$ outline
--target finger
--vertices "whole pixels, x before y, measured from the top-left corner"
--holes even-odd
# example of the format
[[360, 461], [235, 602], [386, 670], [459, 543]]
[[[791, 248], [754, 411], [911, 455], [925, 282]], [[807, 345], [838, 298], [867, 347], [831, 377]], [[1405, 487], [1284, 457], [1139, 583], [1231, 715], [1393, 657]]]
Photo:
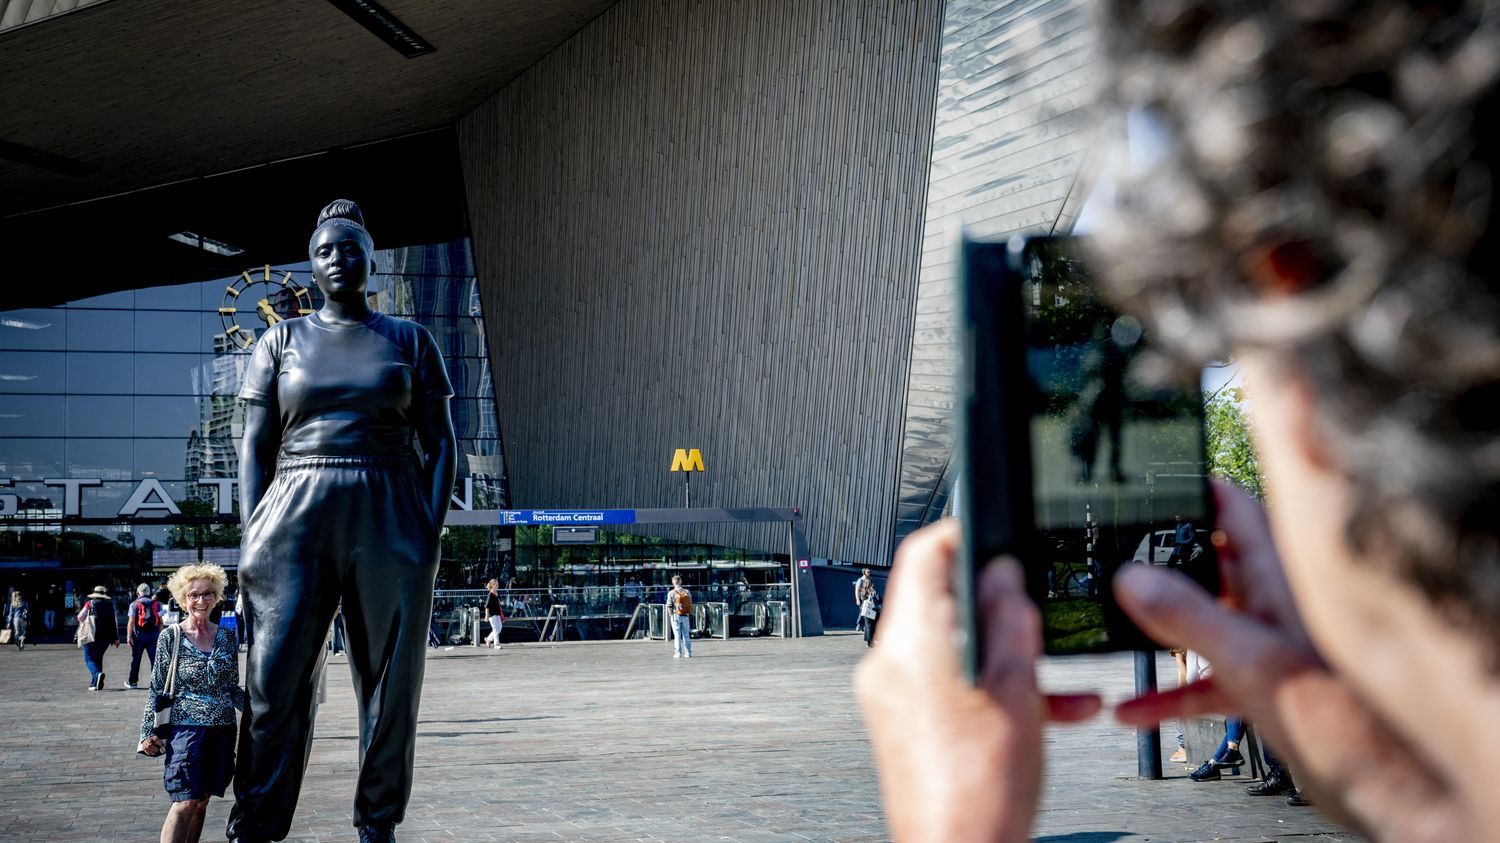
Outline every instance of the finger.
[[1250, 614], [1271, 622], [1289, 632], [1302, 644], [1307, 644], [1309, 640], [1295, 606], [1290, 587], [1271, 533], [1267, 515], [1260, 503], [1233, 485], [1216, 480], [1213, 485], [1220, 529], [1215, 531], [1212, 538], [1219, 556], [1226, 595]]
[[1096, 694], [1051, 694], [1044, 697], [1046, 720], [1057, 723], [1077, 723], [1088, 719], [1096, 715], [1102, 707], [1102, 699]]
[[1025, 592], [1024, 575], [1018, 561], [1009, 557], [1000, 557], [988, 564], [981, 573], [979, 588], [985, 646], [981, 669], [980, 684], [995, 693], [1011, 694], [1015, 693], [1036, 694], [1035, 663], [1041, 648], [1040, 613]]
[[886, 617], [882, 626], [889, 631], [889, 640], [920, 638], [926, 646], [928, 639], [938, 636], [945, 638], [945, 646], [951, 646], [954, 609], [951, 584], [952, 570], [960, 539], [957, 522], [949, 519], [913, 532], [898, 548], [890, 577], [886, 603]]
[[[979, 585], [981, 607], [985, 621], [986, 650], [979, 684], [998, 699], [1031, 704], [1039, 698], [1035, 678], [1035, 662], [1041, 649], [1040, 613], [1025, 591], [1024, 573], [1018, 562], [1011, 557], [1000, 557], [984, 568]], [[1042, 718], [1059, 723], [1079, 722], [1094, 716], [1103, 705], [1096, 694], [1059, 694], [1042, 697]]]
[[[915, 531], [902, 542], [896, 553], [889, 581], [889, 604], [951, 596], [951, 573], [960, 540], [958, 522], [948, 519]], [[889, 610], [894, 611], [897, 607], [893, 604]]]
[[1180, 646], [1196, 650], [1212, 663], [1253, 665], [1262, 663], [1274, 651], [1283, 647], [1271, 630], [1263, 624], [1223, 607], [1187, 576], [1142, 565], [1126, 565], [1116, 577], [1114, 584], [1119, 603], [1142, 630], [1157, 641], [1170, 646]]
[[1222, 480], [1213, 479], [1210, 483], [1216, 506], [1218, 526], [1224, 529], [1231, 546], [1240, 556], [1250, 559], [1262, 559], [1276, 556], [1277, 552], [1271, 533], [1267, 514], [1261, 504], [1240, 488]]
[[1120, 704], [1116, 709], [1116, 717], [1121, 723], [1140, 727], [1151, 726], [1163, 720], [1212, 713], [1231, 713], [1236, 711], [1236, 707], [1214, 682], [1211, 677], [1172, 690], [1148, 693]]

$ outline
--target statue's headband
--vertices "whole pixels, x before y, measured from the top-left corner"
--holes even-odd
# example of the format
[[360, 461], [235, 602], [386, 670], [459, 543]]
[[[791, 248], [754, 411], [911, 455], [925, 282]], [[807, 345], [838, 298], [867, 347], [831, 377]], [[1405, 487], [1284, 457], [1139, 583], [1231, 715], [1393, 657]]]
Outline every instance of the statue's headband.
[[373, 249], [373, 238], [367, 229], [357, 221], [344, 217], [331, 217], [316, 227], [309, 240], [309, 252], [311, 252], [316, 242], [320, 232], [326, 228], [335, 226], [344, 227], [363, 235], [368, 245]]

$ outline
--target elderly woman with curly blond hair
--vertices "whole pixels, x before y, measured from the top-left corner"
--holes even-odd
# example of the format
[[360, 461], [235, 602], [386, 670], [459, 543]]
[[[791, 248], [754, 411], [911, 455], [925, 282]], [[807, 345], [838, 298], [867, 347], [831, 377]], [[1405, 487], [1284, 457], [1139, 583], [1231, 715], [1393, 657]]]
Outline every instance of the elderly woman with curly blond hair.
[[[143, 713], [138, 751], [152, 757], [165, 753], [164, 785], [173, 803], [161, 831], [161, 843], [181, 843], [199, 840], [210, 796], [223, 796], [233, 776], [237, 709], [243, 708], [243, 694], [239, 684], [238, 648], [235, 634], [209, 621], [211, 612], [223, 598], [227, 580], [224, 569], [211, 563], [181, 567], [166, 585], [184, 611], [185, 619], [163, 631], [153, 668], [150, 697]], [[172, 708], [170, 734], [161, 737], [153, 731], [156, 696], [167, 694], [169, 685]]]

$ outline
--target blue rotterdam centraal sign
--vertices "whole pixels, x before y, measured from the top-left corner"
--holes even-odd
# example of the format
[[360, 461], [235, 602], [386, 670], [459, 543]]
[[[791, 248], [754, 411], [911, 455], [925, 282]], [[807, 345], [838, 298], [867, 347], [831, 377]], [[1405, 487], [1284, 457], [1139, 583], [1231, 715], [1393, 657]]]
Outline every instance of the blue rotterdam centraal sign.
[[593, 510], [503, 510], [499, 512], [501, 525], [582, 525], [605, 524], [636, 524], [636, 511], [627, 509]]

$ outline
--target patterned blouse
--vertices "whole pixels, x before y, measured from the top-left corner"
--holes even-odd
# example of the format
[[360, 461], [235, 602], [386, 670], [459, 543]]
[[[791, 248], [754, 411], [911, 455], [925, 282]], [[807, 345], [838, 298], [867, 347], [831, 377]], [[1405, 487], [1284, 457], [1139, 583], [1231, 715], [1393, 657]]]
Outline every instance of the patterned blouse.
[[142, 742], [152, 734], [155, 696], [165, 692], [172, 660], [172, 647], [180, 647], [174, 686], [172, 718], [174, 725], [213, 726], [233, 726], [237, 723], [235, 709], [243, 709], [244, 695], [239, 683], [238, 646], [235, 633], [219, 626], [211, 653], [204, 653], [184, 637], [180, 625], [171, 625], [163, 631], [153, 665], [151, 693], [145, 704], [140, 734]]

